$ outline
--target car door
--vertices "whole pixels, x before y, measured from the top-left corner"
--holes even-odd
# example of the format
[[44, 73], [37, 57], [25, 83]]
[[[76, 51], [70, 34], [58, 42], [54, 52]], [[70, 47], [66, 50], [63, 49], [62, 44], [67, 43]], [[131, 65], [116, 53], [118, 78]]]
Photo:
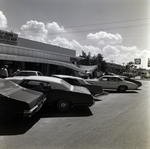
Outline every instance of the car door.
[[98, 82], [100, 86], [104, 89], [108, 89], [109, 87], [108, 83], [109, 77], [103, 77], [99, 79]]
[[109, 77], [108, 81], [108, 85], [109, 89], [117, 89], [119, 85], [119, 81], [118, 78], [114, 77]]

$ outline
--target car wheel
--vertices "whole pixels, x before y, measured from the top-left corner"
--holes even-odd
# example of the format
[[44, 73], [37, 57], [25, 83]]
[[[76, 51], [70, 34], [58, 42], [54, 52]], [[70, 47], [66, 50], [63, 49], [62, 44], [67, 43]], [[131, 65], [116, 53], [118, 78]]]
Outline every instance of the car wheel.
[[118, 91], [121, 92], [126, 92], [127, 88], [126, 86], [119, 86]]
[[66, 100], [59, 100], [57, 103], [57, 109], [62, 112], [65, 112], [69, 110], [71, 106], [70, 102]]

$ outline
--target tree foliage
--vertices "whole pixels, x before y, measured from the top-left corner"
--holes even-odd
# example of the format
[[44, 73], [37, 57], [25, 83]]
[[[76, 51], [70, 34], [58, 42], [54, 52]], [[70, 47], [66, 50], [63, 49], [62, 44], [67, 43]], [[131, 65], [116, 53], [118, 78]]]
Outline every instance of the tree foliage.
[[78, 56], [82, 58], [82, 59], [78, 61], [78, 64], [81, 65], [87, 65], [88, 66], [93, 65], [97, 65], [98, 69], [96, 70], [101, 71], [105, 71], [107, 66], [106, 62], [103, 60], [103, 56], [99, 53], [98, 55], [91, 56], [91, 55], [90, 51], [87, 55], [84, 51], [82, 51], [82, 55]]
[[126, 66], [126, 71], [130, 71], [130, 68], [134, 68], [135, 66], [134, 62], [128, 62]]

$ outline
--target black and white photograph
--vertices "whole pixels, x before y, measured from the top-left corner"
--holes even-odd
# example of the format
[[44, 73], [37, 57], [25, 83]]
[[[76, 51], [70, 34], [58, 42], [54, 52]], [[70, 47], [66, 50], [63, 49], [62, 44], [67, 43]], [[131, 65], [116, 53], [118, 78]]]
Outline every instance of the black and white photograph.
[[150, 0], [0, 0], [0, 149], [150, 149]]

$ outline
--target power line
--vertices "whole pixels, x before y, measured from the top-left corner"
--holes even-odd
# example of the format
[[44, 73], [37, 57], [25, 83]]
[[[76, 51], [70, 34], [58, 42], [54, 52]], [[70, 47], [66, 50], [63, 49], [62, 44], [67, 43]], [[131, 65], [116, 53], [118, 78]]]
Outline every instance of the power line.
[[146, 20], [150, 20], [150, 18], [140, 18], [142, 19], [138, 19], [124, 20], [120, 21], [108, 22], [99, 23], [93, 24], [77, 25], [75, 26], [64, 26], [64, 28], [68, 28], [72, 27], [73, 28], [80, 27], [91, 26], [104, 25], [109, 24], [122, 23], [128, 22], [139, 21]]
[[[103, 27], [91, 29], [84, 29], [84, 30], [82, 29], [78, 30], [66, 31], [59, 33], [61, 32], [57, 33], [52, 33], [54, 32], [50, 33], [49, 31], [49, 35], [58, 35], [65, 34], [78, 33], [89, 32], [96, 31], [100, 30], [98, 31], [107, 30], [121, 29], [125, 29], [134, 28], [143, 27], [147, 26], [147, 28], [150, 24], [149, 23], [147, 24], [138, 24], [130, 25], [126, 25], [111, 27]], [[131, 22], [132, 20], [132, 22], [135, 21], [150, 20], [149, 18], [140, 18], [142, 19], [127, 20], [112, 22], [101, 23], [93, 24], [82, 25], [72, 26], [65, 27], [63, 28], [68, 28], [73, 27], [71, 28], [83, 27], [88, 26], [86, 27], [90, 26], [92, 27], [98, 25], [114, 24], [115, 23]], [[38, 29], [29, 29], [32, 31], [36, 30]], [[21, 29], [17, 31], [22, 31]]]
[[134, 28], [137, 27], [135, 28], [140, 27], [148, 26], [146, 27], [150, 26], [149, 24], [138, 24], [134, 25], [122, 26], [110, 27], [104, 28], [90, 29], [83, 30], [71, 31], [66, 32], [68, 31], [60, 33], [48, 33], [51, 35], [68, 34], [73, 33], [81, 33], [85, 32], [94, 31], [100, 30], [100, 31], [105, 30], [109, 30], [120, 29], [124, 29]]
[[[135, 37], [133, 38], [138, 37], [148, 37], [149, 39], [150, 35], [141, 35], [137, 34], [139, 35], [122, 35], [120, 36], [124, 38], [128, 38], [132, 37], [130, 38]], [[87, 38], [77, 38], [74, 40], [78, 40], [83, 41], [87, 40]]]
[[[126, 20], [111, 22], [107, 22], [92, 24], [86, 24], [82, 25], [70, 26], [62, 26], [65, 28], [71, 28], [69, 27], [73, 28], [80, 27], [91, 26], [104, 25], [108, 24], [121, 23], [129, 22], [133, 21], [131, 22], [136, 21], [140, 21], [144, 20], [142, 21], [146, 20], [150, 20], [150, 18], [139, 18], [141, 19], [136, 19]], [[21, 31], [21, 29], [17, 30], [20, 31]], [[38, 30], [36, 29], [31, 29], [34, 30]]]

